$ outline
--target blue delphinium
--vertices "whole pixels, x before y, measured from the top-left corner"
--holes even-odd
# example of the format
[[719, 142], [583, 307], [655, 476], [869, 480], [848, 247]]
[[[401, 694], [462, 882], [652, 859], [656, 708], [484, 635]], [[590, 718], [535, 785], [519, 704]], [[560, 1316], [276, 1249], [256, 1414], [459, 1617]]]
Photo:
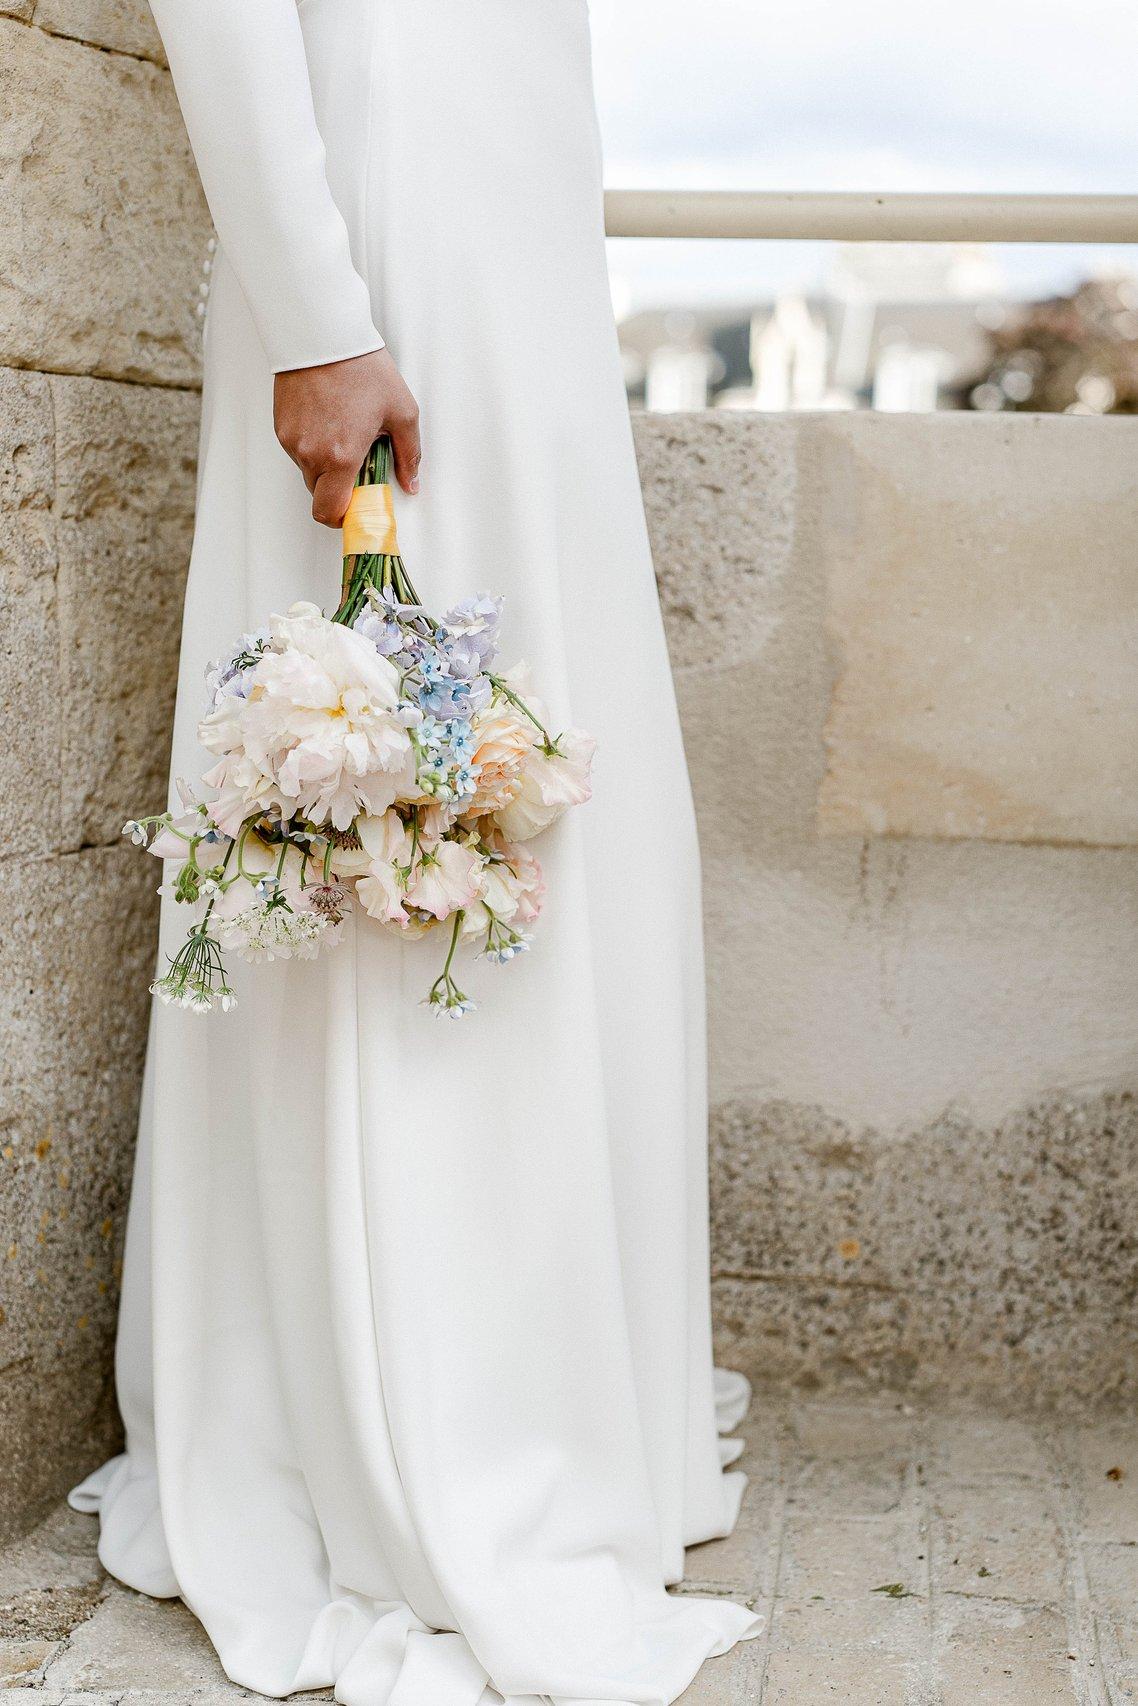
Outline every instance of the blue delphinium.
[[270, 637], [267, 628], [244, 635], [229, 657], [211, 663], [206, 670], [206, 682], [212, 708], [216, 708], [224, 699], [236, 697], [244, 699], [247, 695], [249, 678]]
[[496, 653], [503, 601], [483, 594], [455, 605], [441, 622], [428, 617], [422, 606], [400, 602], [390, 591], [370, 590], [368, 607], [355, 619], [354, 627], [400, 670], [403, 714], [418, 755], [418, 779], [425, 792], [441, 802], [456, 801], [475, 792], [476, 784], [471, 763], [476, 744], [472, 721], [492, 703], [494, 688], [487, 671]]

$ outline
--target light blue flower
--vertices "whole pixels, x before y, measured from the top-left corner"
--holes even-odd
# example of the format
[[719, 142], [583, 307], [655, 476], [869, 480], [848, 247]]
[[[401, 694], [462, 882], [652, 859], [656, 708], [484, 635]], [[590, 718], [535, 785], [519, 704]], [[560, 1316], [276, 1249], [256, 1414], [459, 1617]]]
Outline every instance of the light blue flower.
[[397, 622], [387, 619], [369, 606], [361, 612], [354, 624], [355, 631], [373, 644], [381, 656], [390, 657], [400, 652], [404, 645], [404, 634]]

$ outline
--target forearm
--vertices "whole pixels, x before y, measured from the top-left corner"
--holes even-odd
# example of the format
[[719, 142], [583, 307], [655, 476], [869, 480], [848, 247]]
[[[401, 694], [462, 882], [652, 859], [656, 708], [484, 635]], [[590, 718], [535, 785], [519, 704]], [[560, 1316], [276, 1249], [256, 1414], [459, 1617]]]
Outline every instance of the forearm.
[[373, 322], [367, 286], [352, 261], [347, 227], [328, 186], [323, 143], [316, 123], [303, 41], [294, 0], [150, 0], [163, 40], [204, 188], [222, 246], [241, 283], [274, 372], [344, 360], [384, 346]]

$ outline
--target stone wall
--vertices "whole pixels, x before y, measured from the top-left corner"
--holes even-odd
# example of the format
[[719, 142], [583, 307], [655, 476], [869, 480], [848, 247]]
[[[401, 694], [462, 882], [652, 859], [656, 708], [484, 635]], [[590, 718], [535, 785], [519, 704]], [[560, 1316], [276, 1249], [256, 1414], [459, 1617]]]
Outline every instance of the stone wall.
[[711, 1007], [715, 1303], [722, 1355], [760, 1378], [976, 1385], [1017, 1400], [1133, 1392], [1138, 1372], [1138, 580], [1138, 422], [1057, 417], [718, 416], [641, 418], [641, 468], [697, 800], [704, 853]]
[[0, 1426], [5, 1468], [0, 1480], [0, 1536], [26, 1523], [118, 1438], [110, 1377], [118, 1263], [137, 1099], [156, 908], [153, 877], [120, 842], [124, 804], [159, 809], [164, 795], [171, 676], [190, 531], [198, 401], [198, 293], [209, 230], [172, 91], [144, 0], [0, 0], [0, 780], [0, 1007]]

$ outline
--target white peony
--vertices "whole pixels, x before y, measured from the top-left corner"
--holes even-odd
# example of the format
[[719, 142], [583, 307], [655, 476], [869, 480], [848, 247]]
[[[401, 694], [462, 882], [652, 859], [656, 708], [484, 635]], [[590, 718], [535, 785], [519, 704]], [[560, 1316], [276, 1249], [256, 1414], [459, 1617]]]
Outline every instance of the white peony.
[[398, 670], [358, 633], [325, 618], [315, 605], [300, 603], [270, 621], [271, 642], [251, 673], [248, 697], [227, 699], [204, 719], [198, 731], [203, 744], [222, 760], [204, 779], [223, 793], [223, 828], [235, 819], [241, 797], [249, 804], [243, 816], [279, 803], [285, 816], [298, 811], [314, 822], [346, 831], [361, 810], [375, 816], [415, 788], [414, 757], [409, 735], [398, 715], [399, 679]]

